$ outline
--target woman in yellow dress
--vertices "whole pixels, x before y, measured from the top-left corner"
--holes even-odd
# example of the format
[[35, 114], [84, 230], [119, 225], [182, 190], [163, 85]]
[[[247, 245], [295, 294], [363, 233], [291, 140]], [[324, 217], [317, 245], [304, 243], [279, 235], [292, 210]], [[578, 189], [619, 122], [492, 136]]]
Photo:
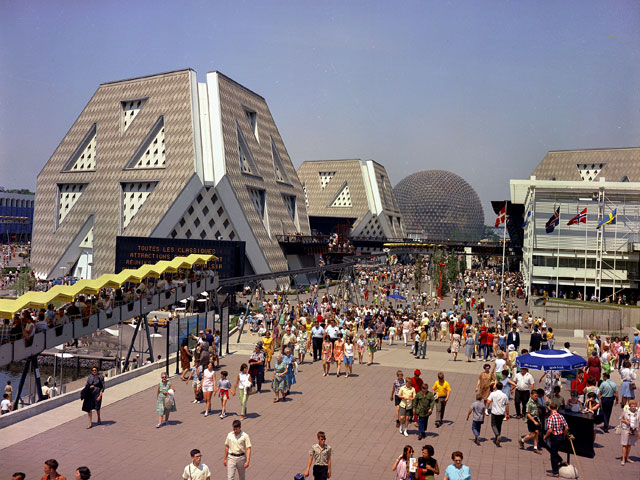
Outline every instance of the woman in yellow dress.
[[595, 339], [593, 333], [590, 333], [587, 339], [587, 358], [590, 358], [595, 347]]
[[262, 338], [263, 346], [267, 354], [265, 359], [266, 363], [267, 371], [271, 369], [271, 361], [273, 353], [273, 339], [269, 331], [266, 331], [264, 337]]

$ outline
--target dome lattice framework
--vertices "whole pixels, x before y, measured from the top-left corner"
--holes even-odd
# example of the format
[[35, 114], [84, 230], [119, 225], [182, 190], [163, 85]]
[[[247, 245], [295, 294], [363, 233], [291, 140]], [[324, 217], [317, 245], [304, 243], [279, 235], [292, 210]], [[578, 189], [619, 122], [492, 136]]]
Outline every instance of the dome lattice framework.
[[402, 213], [408, 234], [417, 234], [428, 240], [477, 241], [481, 239], [484, 227], [484, 215], [482, 205], [476, 192], [464, 179], [453, 173], [442, 170], [424, 170], [412, 174], [406, 177], [395, 186], [394, 191]]

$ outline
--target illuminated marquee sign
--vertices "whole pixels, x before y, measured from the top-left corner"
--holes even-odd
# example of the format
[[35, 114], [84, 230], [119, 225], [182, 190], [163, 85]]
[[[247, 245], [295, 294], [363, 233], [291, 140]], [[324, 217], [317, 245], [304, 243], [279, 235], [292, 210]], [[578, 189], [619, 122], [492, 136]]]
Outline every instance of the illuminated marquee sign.
[[126, 268], [137, 268], [145, 264], [154, 264], [161, 260], [172, 260], [178, 256], [187, 256], [191, 254], [211, 254], [219, 257], [217, 261], [211, 262], [210, 267], [219, 273], [219, 278], [230, 278], [244, 275], [245, 249], [245, 242], [239, 241], [197, 240], [118, 236], [116, 236], [116, 251], [115, 274]]

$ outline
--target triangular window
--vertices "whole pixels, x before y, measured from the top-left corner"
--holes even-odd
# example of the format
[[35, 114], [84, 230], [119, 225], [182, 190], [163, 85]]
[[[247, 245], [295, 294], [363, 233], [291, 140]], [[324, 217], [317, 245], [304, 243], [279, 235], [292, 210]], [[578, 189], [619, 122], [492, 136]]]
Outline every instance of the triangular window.
[[164, 116], [160, 116], [159, 118], [138, 148], [125, 168], [130, 169], [151, 169], [166, 168], [166, 163], [165, 132]]
[[578, 164], [577, 163], [577, 167], [580, 173], [580, 175], [583, 181], [593, 181], [598, 175], [601, 171], [606, 165], [606, 161], [602, 163]]
[[265, 216], [265, 191], [261, 189], [251, 188], [252, 187], [247, 187], [249, 194], [251, 200], [256, 210], [259, 215], [261, 220], [264, 222]]
[[63, 169], [64, 172], [83, 171], [93, 171], [96, 167], [96, 147], [97, 133], [96, 124], [93, 124], [79, 145], [76, 149]]
[[258, 127], [257, 114], [255, 111], [250, 109], [246, 107], [243, 107], [245, 112], [246, 118], [257, 141], [260, 142], [258, 131]]
[[141, 99], [135, 99], [131, 100], [121, 101], [121, 131], [124, 133], [129, 127], [142, 108], [143, 108], [147, 100], [145, 97]]
[[123, 230], [128, 226], [143, 205], [156, 187], [156, 182], [142, 182], [138, 183], [122, 183], [122, 226]]
[[276, 180], [283, 183], [290, 183], [285, 171], [283, 163], [274, 143], [273, 138], [271, 140], [272, 151], [272, 155]]
[[323, 172], [319, 172], [319, 173], [321, 188], [322, 189], [324, 190], [327, 185], [331, 180], [336, 173], [335, 171], [327, 171]]
[[249, 175], [260, 176], [256, 165], [252, 155], [245, 138], [241, 131], [240, 127], [237, 123], [237, 130], [238, 144], [240, 164], [241, 172]]
[[93, 248], [93, 236], [94, 228], [93, 225], [85, 237], [79, 245], [80, 248], [89, 248], [89, 249]]
[[333, 201], [330, 206], [333, 207], [353, 207], [349, 188], [347, 181], [345, 183]]
[[283, 194], [282, 197], [283, 197], [283, 201], [291, 219], [295, 222], [296, 212], [296, 197], [291, 195], [287, 195]]
[[58, 225], [62, 222], [71, 210], [82, 194], [86, 187], [86, 184], [61, 184], [57, 186], [59, 191], [58, 200]]

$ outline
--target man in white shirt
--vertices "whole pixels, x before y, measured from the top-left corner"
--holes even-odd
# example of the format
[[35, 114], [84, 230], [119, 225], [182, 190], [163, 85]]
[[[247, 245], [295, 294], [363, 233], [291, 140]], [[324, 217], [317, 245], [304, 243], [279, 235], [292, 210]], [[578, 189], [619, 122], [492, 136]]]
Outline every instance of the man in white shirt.
[[193, 449], [190, 453], [191, 458], [192, 462], [188, 464], [185, 468], [183, 473], [182, 478], [186, 480], [210, 480], [211, 476], [210, 471], [207, 465], [201, 462], [201, 452], [197, 449]]
[[516, 418], [520, 418], [521, 414], [526, 416], [526, 404], [530, 397], [530, 393], [533, 389], [535, 385], [535, 381], [532, 375], [528, 372], [528, 368], [522, 367], [520, 372], [515, 375], [514, 380], [516, 384], [514, 399], [516, 411]]
[[314, 362], [320, 359], [323, 337], [325, 332], [324, 328], [320, 325], [318, 321], [316, 321], [315, 326], [312, 327], [311, 332], [312, 340], [313, 354]]
[[335, 324], [335, 320], [331, 319], [333, 320], [330, 320], [330, 325], [326, 328], [326, 332], [328, 336], [330, 341], [333, 343], [337, 340], [339, 331]]
[[227, 480], [235, 480], [237, 470], [239, 480], [245, 480], [245, 471], [249, 466], [252, 446], [248, 435], [241, 430], [241, 422], [238, 420], [234, 420], [232, 425], [234, 430], [228, 434], [225, 443], [224, 464], [227, 468]]
[[503, 385], [501, 383], [497, 383], [493, 392], [489, 396], [487, 400], [487, 409], [491, 409], [491, 426], [495, 436], [494, 442], [497, 447], [500, 447], [500, 439], [503, 420], [509, 420], [509, 401], [507, 395], [502, 390]]

